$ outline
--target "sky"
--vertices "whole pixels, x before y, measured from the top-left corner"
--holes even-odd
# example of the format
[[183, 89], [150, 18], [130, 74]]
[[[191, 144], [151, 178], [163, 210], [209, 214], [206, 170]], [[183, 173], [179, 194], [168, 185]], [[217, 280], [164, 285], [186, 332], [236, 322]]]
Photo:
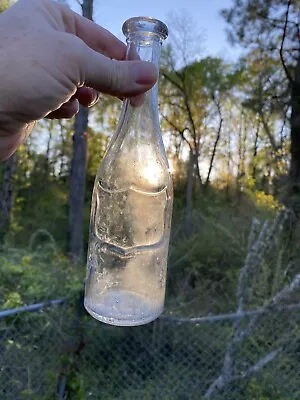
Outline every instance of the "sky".
[[[239, 49], [234, 48], [228, 43], [226, 33], [226, 23], [220, 15], [220, 9], [232, 6], [233, 0], [155, 0], [94, 0], [94, 21], [101, 25], [110, 31], [123, 41], [124, 39], [121, 29], [125, 20], [134, 16], [150, 16], [161, 20], [167, 22], [171, 13], [175, 11], [176, 13], [185, 12], [192, 16], [196, 26], [193, 27], [196, 31], [203, 32], [203, 43], [200, 44], [203, 49], [203, 55], [219, 56], [224, 58], [228, 61], [235, 60], [240, 53]], [[81, 12], [75, 0], [68, 0], [71, 7], [78, 12]], [[168, 25], [171, 31], [172, 26]]]

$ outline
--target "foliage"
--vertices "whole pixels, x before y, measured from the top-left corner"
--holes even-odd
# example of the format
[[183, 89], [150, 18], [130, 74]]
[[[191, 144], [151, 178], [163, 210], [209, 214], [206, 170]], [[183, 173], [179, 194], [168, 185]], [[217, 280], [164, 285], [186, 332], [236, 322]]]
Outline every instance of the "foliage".
[[0, 0], [0, 13], [4, 11], [11, 5], [14, 3], [14, 0]]
[[0, 253], [0, 308], [3, 309], [13, 308], [55, 298], [70, 298], [83, 288], [83, 283], [84, 266], [80, 271], [77, 266], [71, 264], [66, 257], [56, 249], [56, 244], [49, 240], [49, 233], [42, 231], [32, 240], [32, 247], [31, 251], [11, 248], [4, 248]]
[[[233, 0], [233, 6], [223, 11], [223, 15], [228, 23], [229, 36], [232, 42], [241, 44], [247, 48], [244, 59], [248, 81], [247, 97], [244, 104], [255, 112], [262, 123], [265, 133], [269, 140], [273, 150], [275, 161], [284, 157], [284, 143], [290, 129], [286, 129], [286, 122], [290, 121], [291, 152], [290, 173], [291, 180], [298, 179], [298, 159], [297, 146], [298, 129], [295, 121], [299, 112], [297, 99], [299, 95], [298, 72], [300, 66], [299, 39], [299, 24], [298, 19], [299, 6], [297, 1], [287, 0], [283, 1], [273, 0], [268, 1], [254, 0]], [[280, 129], [274, 129], [274, 124], [281, 125]], [[281, 153], [279, 157], [277, 151]], [[278, 174], [279, 170], [274, 172]]]

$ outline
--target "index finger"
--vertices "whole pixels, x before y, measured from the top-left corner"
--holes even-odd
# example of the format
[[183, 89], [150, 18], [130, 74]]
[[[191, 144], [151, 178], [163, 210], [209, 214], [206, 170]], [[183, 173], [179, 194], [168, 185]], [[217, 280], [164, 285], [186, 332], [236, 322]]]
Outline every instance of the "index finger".
[[83, 17], [66, 7], [62, 7], [63, 11], [63, 18], [66, 29], [66, 31], [75, 35], [85, 42], [90, 48], [110, 58], [120, 60], [124, 60], [126, 56], [126, 45], [111, 33], [109, 31], [86, 18]]

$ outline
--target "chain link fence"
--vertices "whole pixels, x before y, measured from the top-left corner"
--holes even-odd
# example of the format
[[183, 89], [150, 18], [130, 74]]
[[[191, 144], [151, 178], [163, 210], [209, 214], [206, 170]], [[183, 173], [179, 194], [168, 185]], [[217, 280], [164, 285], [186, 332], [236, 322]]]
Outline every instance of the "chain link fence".
[[184, 318], [165, 315], [153, 323], [140, 327], [124, 328], [105, 325], [89, 317], [79, 305], [66, 303], [59, 305], [42, 304], [32, 308], [30, 312], [26, 309], [0, 313], [0, 396], [1, 400], [45, 399], [104, 400], [139, 399], [188, 400], [210, 399], [289, 400], [300, 399], [300, 305], [283, 306], [279, 309], [259, 310], [242, 314], [230, 314], [197, 318]]

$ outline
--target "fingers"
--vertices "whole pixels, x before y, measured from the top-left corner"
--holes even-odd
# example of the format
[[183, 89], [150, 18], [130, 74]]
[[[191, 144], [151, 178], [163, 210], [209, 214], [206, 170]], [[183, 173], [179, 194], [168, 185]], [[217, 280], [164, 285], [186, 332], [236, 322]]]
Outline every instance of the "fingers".
[[49, 119], [60, 119], [62, 118], [69, 119], [73, 117], [78, 113], [79, 109], [79, 103], [85, 107], [91, 107], [95, 105], [98, 101], [100, 96], [98, 92], [93, 89], [85, 87], [80, 87], [77, 91], [73, 97], [66, 103], [62, 105], [59, 109], [52, 112], [46, 117]]
[[95, 105], [98, 102], [100, 95], [97, 91], [91, 88], [84, 87], [80, 87], [77, 91], [73, 97], [77, 99], [81, 105], [82, 105], [86, 107], [91, 107]]
[[[133, 42], [130, 47], [127, 55], [127, 59], [130, 60], [138, 60], [140, 59], [139, 54], [138, 54], [136, 45]], [[144, 104], [145, 99], [145, 95], [143, 94], [130, 98], [130, 104], [134, 107], [139, 107]]]
[[108, 57], [120, 60], [125, 59], [126, 53], [126, 45], [117, 38], [111, 33], [102, 27], [91, 21], [75, 13], [68, 8], [63, 7], [64, 20], [66, 31], [75, 35], [85, 42], [87, 46], [99, 53], [103, 54]]
[[79, 102], [76, 98], [72, 98], [71, 100], [64, 104], [57, 110], [54, 111], [49, 114], [46, 118], [51, 119], [69, 119], [73, 117], [78, 113], [79, 109]]
[[110, 94], [119, 97], [131, 97], [142, 94], [151, 88], [155, 83], [158, 76], [158, 72], [155, 66], [151, 62], [135, 61], [121, 61], [111, 60], [106, 57], [91, 50], [89, 50], [85, 61], [82, 66], [82, 73], [85, 80], [85, 84], [101, 92]]
[[130, 104], [134, 107], [139, 107], [143, 105], [145, 101], [145, 96], [146, 95], [142, 94], [131, 98], [130, 100]]
[[[66, 27], [69, 32], [74, 34], [84, 42], [88, 47], [95, 51], [90, 51], [92, 58], [88, 57], [89, 63], [89, 69], [86, 75], [85, 83], [102, 92], [121, 97], [133, 96], [137, 95], [139, 97], [131, 99], [131, 104], [135, 106], [140, 106], [144, 101], [143, 93], [152, 87], [157, 79], [157, 71], [154, 66], [148, 63], [128, 63], [119, 64], [100, 55], [117, 60], [124, 60], [126, 56], [126, 46], [110, 32], [67, 8], [64, 8], [64, 20]], [[131, 45], [131, 51], [128, 57], [131, 61], [139, 59], [137, 49]], [[80, 104], [82, 103], [79, 97]]]

